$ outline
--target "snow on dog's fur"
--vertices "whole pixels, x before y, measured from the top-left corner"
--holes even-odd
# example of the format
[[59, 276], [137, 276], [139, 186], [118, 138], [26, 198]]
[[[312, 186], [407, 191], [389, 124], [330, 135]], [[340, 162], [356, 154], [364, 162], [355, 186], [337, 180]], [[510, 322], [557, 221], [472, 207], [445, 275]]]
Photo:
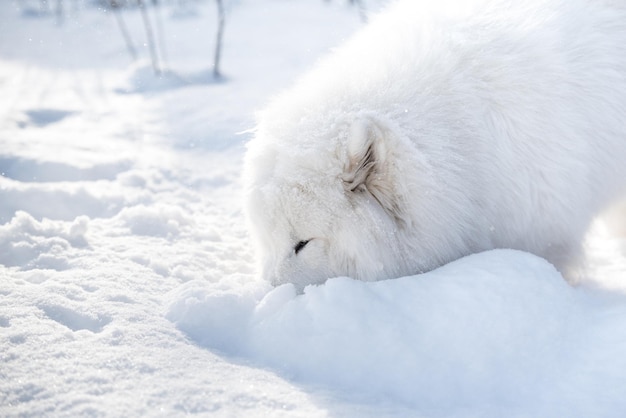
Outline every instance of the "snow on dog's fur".
[[534, 0], [430, 1], [408, 0], [393, 5], [262, 112], [255, 137], [249, 144], [245, 165], [246, 211], [265, 277], [275, 284], [291, 282], [300, 287], [340, 275], [366, 280], [379, 280], [427, 271], [464, 255], [494, 248], [513, 248], [532, 252], [553, 262], [566, 276], [573, 277], [581, 270], [581, 242], [593, 217], [623, 191], [626, 184], [626, 3], [606, 0]]

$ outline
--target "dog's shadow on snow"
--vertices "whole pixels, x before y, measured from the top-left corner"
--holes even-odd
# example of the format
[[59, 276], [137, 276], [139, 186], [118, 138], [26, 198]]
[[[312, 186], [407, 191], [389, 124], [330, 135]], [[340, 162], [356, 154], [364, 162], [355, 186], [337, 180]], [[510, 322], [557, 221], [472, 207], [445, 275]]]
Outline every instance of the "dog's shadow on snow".
[[550, 263], [529, 254], [510, 250], [495, 250], [461, 259], [430, 273], [381, 282], [366, 283], [344, 278], [331, 279], [325, 285], [308, 287], [302, 295], [297, 295], [293, 286], [286, 285], [273, 289], [212, 289], [198, 283], [186, 286], [172, 297], [168, 318], [199, 345], [234, 361], [270, 369], [301, 387], [322, 405], [336, 405], [338, 401], [364, 400], [374, 397], [397, 409], [428, 405], [453, 411], [457, 408], [496, 404], [548, 410], [554, 406], [578, 413], [575, 406], [594, 404], [585, 401], [601, 395], [609, 405], [626, 406], [622, 396], [606, 395], [606, 381], [626, 390], [626, 360], [622, 354], [626, 348], [626, 298], [584, 288], [570, 287]]

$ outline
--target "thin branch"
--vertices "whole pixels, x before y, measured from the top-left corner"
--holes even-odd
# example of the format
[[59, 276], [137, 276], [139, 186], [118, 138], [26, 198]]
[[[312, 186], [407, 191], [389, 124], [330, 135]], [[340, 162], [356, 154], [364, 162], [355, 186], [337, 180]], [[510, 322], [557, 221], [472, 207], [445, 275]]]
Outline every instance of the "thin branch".
[[362, 21], [366, 23], [368, 21], [367, 10], [367, 9], [363, 0], [352, 0], [352, 2], [356, 4], [358, 8], [360, 17]]
[[168, 66], [167, 61], [167, 57], [165, 39], [165, 33], [162, 16], [162, 11], [161, 2], [158, 0], [152, 0], [154, 12], [156, 19], [156, 32], [160, 54], [161, 56], [162, 69], [166, 71]]
[[223, 0], [216, 0], [217, 4], [218, 14], [218, 25], [216, 38], [215, 53], [214, 59], [213, 74], [215, 78], [221, 78], [220, 65], [222, 43], [225, 21], [225, 12], [223, 2]]
[[131, 56], [134, 62], [137, 58], [137, 53], [127, 29], [127, 28], [122, 16], [119, 3], [115, 0], [110, 0], [110, 5], [119, 27], [126, 44], [128, 51]]
[[159, 62], [156, 49], [152, 27], [143, 0], [137, 0], [141, 13], [146, 31], [147, 40], [151, 57], [153, 69], [156, 75], [160, 75], [161, 71], [159, 66]]
[[63, 0], [57, 0], [56, 5], [56, 13], [57, 25], [61, 25], [62, 24], [64, 19]]

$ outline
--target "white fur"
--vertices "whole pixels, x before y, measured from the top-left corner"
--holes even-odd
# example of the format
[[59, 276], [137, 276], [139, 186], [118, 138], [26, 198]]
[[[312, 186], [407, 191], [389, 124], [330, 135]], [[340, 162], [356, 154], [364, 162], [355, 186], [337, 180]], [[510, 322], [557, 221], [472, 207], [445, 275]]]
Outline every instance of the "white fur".
[[[477, 1], [407, 0], [393, 5], [262, 112], [255, 138], [249, 144], [245, 165], [246, 211], [265, 277], [275, 284], [291, 282], [300, 287], [344, 275], [364, 280], [378, 280], [427, 271], [464, 255], [494, 248], [515, 248], [546, 257], [571, 278], [580, 267], [580, 244], [593, 217], [626, 188], [626, 2], [603, 0], [481, 0]], [[297, 242], [311, 240], [296, 254]]]

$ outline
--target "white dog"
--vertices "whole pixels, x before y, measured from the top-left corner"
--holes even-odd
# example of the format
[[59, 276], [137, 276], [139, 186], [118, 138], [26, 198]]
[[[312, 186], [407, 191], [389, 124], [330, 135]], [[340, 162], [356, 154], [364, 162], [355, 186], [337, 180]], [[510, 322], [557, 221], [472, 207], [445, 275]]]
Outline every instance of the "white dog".
[[371, 281], [424, 272], [468, 254], [495, 248], [511, 248], [529, 251], [550, 260], [570, 279], [580, 271], [581, 242], [593, 217], [626, 189], [626, 2], [606, 0], [480, 0], [476, 1], [406, 0], [392, 6], [275, 101], [261, 115], [255, 138], [250, 142], [245, 163], [246, 210], [266, 278], [275, 284], [292, 282], [300, 288], [338, 275]]

